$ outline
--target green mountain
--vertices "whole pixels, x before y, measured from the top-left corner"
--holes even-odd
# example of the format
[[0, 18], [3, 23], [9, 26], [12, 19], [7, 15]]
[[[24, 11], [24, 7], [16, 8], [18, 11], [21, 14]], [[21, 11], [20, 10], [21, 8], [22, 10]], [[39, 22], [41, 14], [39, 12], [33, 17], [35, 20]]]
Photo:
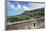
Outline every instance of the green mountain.
[[44, 17], [44, 8], [38, 8], [40, 9], [28, 10], [27, 10], [23, 13], [19, 15], [15, 16], [8, 17], [8, 19], [10, 22], [19, 21], [31, 19], [33, 16], [33, 18]]
[[44, 16], [44, 8], [39, 8], [41, 9], [29, 10], [30, 11], [27, 10], [23, 13], [20, 15], [18, 16], [25, 15], [30, 15], [28, 16], [32, 15], [37, 16], [35, 15]]

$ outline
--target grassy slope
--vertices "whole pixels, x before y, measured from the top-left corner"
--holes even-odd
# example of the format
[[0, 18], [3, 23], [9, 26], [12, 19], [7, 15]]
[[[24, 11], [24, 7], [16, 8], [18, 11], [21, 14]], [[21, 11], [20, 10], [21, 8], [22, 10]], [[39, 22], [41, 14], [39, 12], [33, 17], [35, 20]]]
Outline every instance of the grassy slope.
[[23, 13], [19, 15], [15, 16], [10, 16], [8, 17], [8, 21], [12, 22], [17, 21], [27, 20], [31, 18], [32, 17], [40, 17], [44, 16], [44, 8], [39, 8], [41, 9], [38, 9], [26, 11]]

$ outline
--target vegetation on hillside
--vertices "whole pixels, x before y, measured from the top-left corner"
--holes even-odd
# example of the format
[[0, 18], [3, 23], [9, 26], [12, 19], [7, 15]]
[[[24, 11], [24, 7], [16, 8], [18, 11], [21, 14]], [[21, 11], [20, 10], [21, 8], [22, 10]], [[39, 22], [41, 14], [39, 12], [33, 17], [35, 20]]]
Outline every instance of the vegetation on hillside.
[[44, 8], [39, 8], [41, 9], [29, 10], [30, 11], [27, 10], [23, 13], [19, 15], [15, 16], [8, 16], [7, 19], [8, 22], [20, 21], [25, 20], [31, 19], [33, 17], [34, 18], [43, 17], [44, 15]]

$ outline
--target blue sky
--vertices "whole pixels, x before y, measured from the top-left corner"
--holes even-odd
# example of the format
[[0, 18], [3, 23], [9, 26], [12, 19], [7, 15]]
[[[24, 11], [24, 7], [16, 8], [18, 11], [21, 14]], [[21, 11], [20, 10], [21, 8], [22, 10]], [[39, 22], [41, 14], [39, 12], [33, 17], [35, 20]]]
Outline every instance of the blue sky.
[[11, 16], [18, 15], [22, 13], [27, 10], [34, 10], [35, 9], [44, 7], [44, 4], [33, 3], [29, 2], [22, 2], [10, 1], [12, 2], [8, 1], [7, 6], [8, 4], [7, 11], [8, 9], [7, 16]]
[[29, 2], [16, 2], [12, 1], [14, 2], [8, 2], [8, 6], [7, 10], [8, 10], [7, 14], [8, 16], [12, 16], [20, 14], [24, 12], [26, 10], [20, 9], [23, 8], [25, 5], [27, 7], [28, 5], [28, 7], [32, 5], [30, 4], [29, 6]]

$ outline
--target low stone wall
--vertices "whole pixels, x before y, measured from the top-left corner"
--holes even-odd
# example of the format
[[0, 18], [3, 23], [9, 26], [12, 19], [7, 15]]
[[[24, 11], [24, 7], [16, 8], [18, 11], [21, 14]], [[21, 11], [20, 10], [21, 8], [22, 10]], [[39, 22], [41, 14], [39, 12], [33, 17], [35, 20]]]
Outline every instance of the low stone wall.
[[[15, 24], [9, 25], [5, 28], [8, 30], [12, 30], [21, 29], [35, 29], [39, 28], [44, 28], [45, 27], [44, 23], [45, 25], [44, 21], [44, 18], [41, 19], [33, 21], [24, 22]], [[34, 25], [35, 22], [35, 27]], [[43, 27], [41, 27], [41, 26], [42, 26]]]

